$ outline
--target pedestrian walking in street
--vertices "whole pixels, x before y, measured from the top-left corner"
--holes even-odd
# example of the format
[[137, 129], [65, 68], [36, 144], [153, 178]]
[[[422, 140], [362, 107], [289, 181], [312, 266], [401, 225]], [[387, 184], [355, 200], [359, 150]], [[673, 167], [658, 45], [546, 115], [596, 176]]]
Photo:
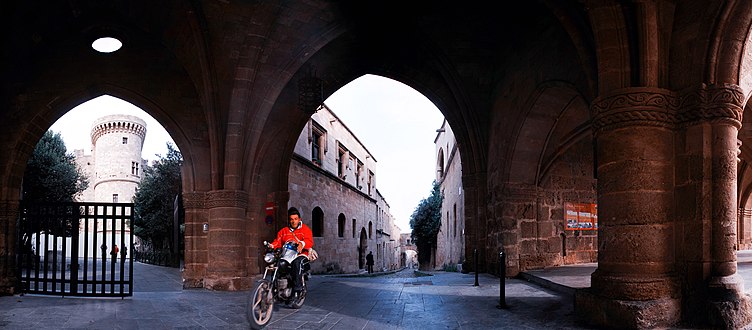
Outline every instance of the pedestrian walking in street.
[[110, 253], [113, 259], [113, 260], [117, 258], [117, 255], [119, 251], [117, 244], [116, 243]]
[[374, 261], [373, 256], [371, 251], [370, 250], [367, 256], [366, 255], [366, 260], [367, 270], [369, 274], [372, 273], [373, 273], [373, 267]]

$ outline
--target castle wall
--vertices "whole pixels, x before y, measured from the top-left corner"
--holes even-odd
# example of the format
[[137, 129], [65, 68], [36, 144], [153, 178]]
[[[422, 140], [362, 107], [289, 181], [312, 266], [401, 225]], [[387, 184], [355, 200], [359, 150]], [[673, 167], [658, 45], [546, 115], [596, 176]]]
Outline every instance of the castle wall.
[[[399, 228], [395, 225], [386, 200], [377, 190], [375, 177], [376, 160], [330, 109], [324, 107], [314, 115], [298, 139], [289, 172], [290, 206], [298, 207], [305, 223], [313, 229], [314, 209], [318, 208], [323, 214], [323, 227], [318, 237], [314, 229], [314, 243], [320, 259], [311, 264], [313, 272], [344, 273], [354, 273], [364, 268], [366, 254], [371, 251], [374, 256], [374, 270], [396, 269], [399, 265]], [[320, 131], [320, 161], [313, 160], [314, 128]], [[347, 151], [341, 154], [343, 147]]]
[[93, 122], [90, 135], [92, 143], [92, 155], [85, 155], [83, 150], [75, 150], [76, 162], [89, 178], [89, 187], [78, 198], [82, 201], [111, 202], [128, 203], [132, 201], [141, 178], [146, 164], [141, 155], [146, 132], [146, 123], [138, 117], [126, 115], [111, 115], [99, 118]]
[[441, 226], [437, 238], [437, 244], [433, 268], [442, 269], [446, 266], [454, 266], [458, 263], [464, 262], [465, 248], [464, 194], [462, 184], [462, 169], [459, 150], [453, 132], [445, 120], [434, 142], [436, 147], [437, 163], [437, 178], [443, 197], [441, 212]]

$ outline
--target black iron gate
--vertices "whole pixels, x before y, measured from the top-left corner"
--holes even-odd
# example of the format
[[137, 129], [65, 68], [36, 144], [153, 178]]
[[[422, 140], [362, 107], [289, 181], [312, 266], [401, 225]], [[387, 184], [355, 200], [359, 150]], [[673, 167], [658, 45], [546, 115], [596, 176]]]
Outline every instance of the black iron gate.
[[125, 297], [133, 295], [133, 234], [131, 228], [133, 204], [117, 203], [21, 203], [18, 227], [18, 247], [17, 264], [23, 292], [38, 294], [69, 296]]

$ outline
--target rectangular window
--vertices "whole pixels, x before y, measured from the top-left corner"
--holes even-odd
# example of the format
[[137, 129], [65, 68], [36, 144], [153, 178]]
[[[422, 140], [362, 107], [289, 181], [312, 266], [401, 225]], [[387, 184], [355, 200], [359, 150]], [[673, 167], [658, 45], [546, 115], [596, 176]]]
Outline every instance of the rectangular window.
[[346, 169], [345, 167], [349, 158], [349, 151], [343, 145], [338, 143], [338, 147], [337, 168], [337, 176], [343, 179], [346, 179]]
[[361, 190], [363, 188], [361, 183], [363, 174], [363, 163], [361, 163], [358, 159], [357, 163], [356, 172], [356, 183], [357, 189]]
[[374, 187], [374, 176], [373, 172], [369, 171], [368, 174], [368, 180], [367, 184], [368, 190], [368, 194], [370, 195], [372, 194], [372, 190]]
[[313, 133], [312, 146], [312, 155], [311, 153], [312, 162], [320, 166], [321, 166], [321, 159], [320, 155], [321, 151], [320, 144], [320, 137], [322, 137], [315, 132]]
[[128, 143], [128, 139], [127, 137], [123, 137], [122, 140], [122, 144], [126, 144]]
[[113, 203], [118, 203], [118, 194], [113, 194], [112, 197]]
[[132, 162], [132, 175], [139, 175], [139, 163], [137, 162]]
[[313, 163], [322, 166], [324, 157], [326, 138], [326, 131], [314, 122], [312, 122], [311, 141], [311, 159]]

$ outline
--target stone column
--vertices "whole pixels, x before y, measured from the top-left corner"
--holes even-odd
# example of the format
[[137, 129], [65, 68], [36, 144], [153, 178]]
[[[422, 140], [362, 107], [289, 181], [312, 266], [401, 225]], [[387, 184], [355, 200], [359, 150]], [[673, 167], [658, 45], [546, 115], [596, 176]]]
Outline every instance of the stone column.
[[19, 214], [19, 205], [18, 201], [7, 201], [0, 204], [0, 295], [10, 295], [18, 293], [21, 291], [18, 285], [18, 280], [16, 272], [16, 229], [16, 224]]
[[680, 320], [681, 301], [678, 295], [679, 280], [675, 277], [674, 232], [674, 138], [678, 98], [670, 91], [657, 88], [626, 88], [598, 97], [591, 106], [596, 143], [599, 226], [598, 268], [592, 275], [591, 288], [576, 293], [575, 308], [578, 315], [593, 324], [610, 327], [641, 328], [663, 327], [675, 324]]
[[[206, 205], [207, 194], [204, 192], [188, 192], [182, 194], [183, 204], [185, 211], [185, 246], [184, 255], [185, 261], [183, 275], [183, 288], [199, 288], [204, 287], [204, 280], [206, 273], [208, 262], [208, 226], [209, 220]], [[204, 224], [208, 225], [204, 231]]]
[[483, 272], [487, 271], [486, 245], [488, 232], [485, 230], [488, 226], [488, 218], [486, 215], [486, 207], [493, 208], [488, 202], [486, 195], [486, 188], [487, 182], [485, 173], [469, 173], [463, 173], [462, 179], [463, 185], [463, 192], [465, 195], [465, 240], [466, 244], [465, 257], [465, 263], [462, 268], [472, 272], [476, 271], [475, 264], [474, 250], [477, 249], [478, 253], [478, 267], [477, 271]]
[[245, 192], [233, 190], [218, 190], [208, 192], [206, 201], [208, 214], [208, 239], [207, 243], [208, 255], [207, 275], [204, 281], [204, 286], [209, 289], [234, 291], [248, 289], [252, 285], [245, 262], [245, 246], [249, 244], [245, 230], [246, 216], [249, 195]]
[[[696, 196], [684, 196], [684, 202], [701, 201], [693, 214], [689, 214], [687, 235], [692, 235], [685, 238], [689, 243], [679, 247], [694, 252], [687, 255], [686, 261], [688, 272], [685, 293], [693, 303], [688, 305], [688, 317], [696, 318], [700, 316], [714, 325], [729, 328], [737, 328], [750, 322], [750, 299], [744, 295], [743, 280], [737, 273], [736, 255], [737, 245], [737, 179], [738, 131], [741, 126], [744, 97], [743, 91], [736, 85], [705, 85], [683, 97], [680, 115], [685, 139], [684, 154], [689, 163], [686, 167], [686, 177], [679, 176]], [[707, 305], [701, 304], [701, 299], [706, 299]]]
[[542, 266], [538, 260], [539, 236], [537, 219], [538, 193], [535, 186], [524, 184], [517, 184], [507, 183], [500, 194], [498, 194], [496, 204], [502, 213], [494, 216], [499, 222], [493, 226], [500, 231], [488, 233], [490, 242], [498, 242], [498, 246], [489, 243], [488, 255], [489, 273], [498, 275], [499, 265], [498, 258], [500, 250], [504, 249], [506, 260], [506, 276], [517, 276], [521, 270], [534, 268]]

